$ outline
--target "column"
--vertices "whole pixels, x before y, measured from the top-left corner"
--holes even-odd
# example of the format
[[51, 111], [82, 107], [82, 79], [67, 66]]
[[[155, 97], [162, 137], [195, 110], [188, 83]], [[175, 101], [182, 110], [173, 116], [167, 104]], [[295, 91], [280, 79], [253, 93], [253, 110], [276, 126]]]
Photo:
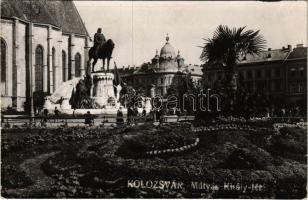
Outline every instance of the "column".
[[18, 32], [19, 26], [19, 21], [16, 17], [14, 20], [13, 31], [13, 57], [12, 55], [13, 64], [12, 75], [13, 75], [12, 79], [12, 84], [13, 88], [12, 92], [13, 100], [12, 105], [17, 111], [21, 111], [23, 108], [22, 102], [19, 101], [21, 100], [20, 98], [21, 94], [19, 94], [20, 92], [20, 83], [21, 85], [20, 78], [20, 67], [18, 50], [19, 46], [19, 36]]
[[75, 76], [75, 63], [74, 48], [75, 44], [74, 46], [74, 34], [70, 34], [69, 43], [69, 63], [71, 66], [71, 78], [73, 79]]
[[[28, 44], [27, 51], [28, 55], [28, 60], [29, 78], [29, 90], [30, 88], [29, 94], [30, 112], [30, 116], [32, 117], [34, 116], [33, 99], [33, 92], [35, 89], [34, 81], [35, 73], [34, 67], [33, 60], [35, 60], [35, 54], [33, 51], [33, 35], [32, 30], [33, 32], [33, 25], [31, 21], [28, 25]], [[32, 122], [32, 118], [31, 117], [30, 122]]]
[[58, 46], [56, 54], [57, 52], [56, 60], [57, 58], [57, 71], [56, 84], [56, 88], [58, 87], [59, 83], [61, 83], [63, 79], [62, 62], [62, 39], [60, 40], [58, 40]]
[[44, 61], [47, 59], [44, 59], [43, 68], [43, 90], [44, 92], [48, 92], [48, 70], [47, 61]]
[[86, 37], [85, 40], [84, 56], [84, 64], [81, 68], [81, 74], [82, 76], [86, 74], [87, 73], [91, 72], [91, 67], [90, 65], [88, 69], [88, 62], [89, 58], [88, 54], [90, 46], [89, 48], [89, 37]]
[[49, 24], [48, 28], [48, 32], [47, 45], [48, 50], [47, 48], [47, 53], [48, 59], [47, 57], [48, 74], [48, 78], [49, 86], [48, 91], [51, 93], [53, 93], [54, 86], [53, 79], [53, 71], [52, 54], [52, 50], [51, 39], [52, 41], [51, 34], [52, 28]]

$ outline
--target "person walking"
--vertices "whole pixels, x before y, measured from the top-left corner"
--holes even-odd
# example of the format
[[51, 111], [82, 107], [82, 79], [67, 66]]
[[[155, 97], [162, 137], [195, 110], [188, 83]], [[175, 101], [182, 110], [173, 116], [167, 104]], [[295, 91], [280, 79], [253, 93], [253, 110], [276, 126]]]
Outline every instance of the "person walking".
[[54, 114], [54, 119], [55, 117], [54, 122], [58, 122], [58, 120], [60, 112], [57, 108], [58, 107], [55, 107]]
[[117, 126], [119, 127], [123, 126], [124, 122], [123, 114], [122, 109], [122, 107], [120, 107], [117, 112], [117, 116], [116, 121]]

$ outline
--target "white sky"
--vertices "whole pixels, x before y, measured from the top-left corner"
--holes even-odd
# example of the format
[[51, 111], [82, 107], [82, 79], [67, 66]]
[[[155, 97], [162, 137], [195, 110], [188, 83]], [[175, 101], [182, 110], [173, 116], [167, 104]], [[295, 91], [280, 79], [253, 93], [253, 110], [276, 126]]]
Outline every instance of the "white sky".
[[247, 26], [247, 29], [259, 30], [267, 41], [267, 46], [273, 49], [280, 48], [289, 44], [293, 46], [302, 42], [307, 47], [307, 5], [305, 1], [262, 2], [242, 1], [236, 2], [212, 1], [204, 1], [186, 2], [182, 1], [172, 2], [137, 1], [133, 2], [129, 1], [74, 1], [77, 8], [92, 38], [98, 27], [102, 27], [103, 33], [107, 39], [111, 38], [115, 43], [115, 48], [113, 52], [113, 61], [116, 61], [118, 67], [130, 65], [139, 65], [145, 62], [149, 62], [154, 57], [156, 49], [160, 50], [165, 43], [165, 37], [167, 32], [170, 38], [170, 42], [176, 51], [179, 50], [186, 64], [201, 64], [199, 57], [201, 53], [201, 48], [197, 47], [203, 45], [203, 38], [207, 38], [211, 37], [217, 26], [221, 24], [227, 25], [233, 27]]

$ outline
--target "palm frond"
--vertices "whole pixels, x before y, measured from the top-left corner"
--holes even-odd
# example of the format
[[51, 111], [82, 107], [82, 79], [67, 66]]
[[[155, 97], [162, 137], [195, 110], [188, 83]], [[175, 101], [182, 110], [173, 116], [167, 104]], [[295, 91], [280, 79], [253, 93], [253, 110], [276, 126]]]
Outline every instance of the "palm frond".
[[210, 64], [219, 63], [226, 66], [235, 65], [241, 55], [252, 54], [257, 54], [265, 48], [266, 41], [262, 35], [260, 35], [260, 30], [255, 31], [253, 30], [245, 30], [246, 26], [237, 28], [232, 28], [232, 29], [225, 25], [219, 25], [214, 32], [212, 38], [203, 38], [205, 41], [200, 57], [201, 61]]

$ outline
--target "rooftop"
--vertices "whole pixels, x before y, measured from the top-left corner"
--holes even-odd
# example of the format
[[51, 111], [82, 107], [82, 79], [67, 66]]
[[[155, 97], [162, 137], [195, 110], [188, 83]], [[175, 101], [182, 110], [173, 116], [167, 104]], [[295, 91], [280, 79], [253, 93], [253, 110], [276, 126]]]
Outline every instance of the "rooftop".
[[83, 35], [88, 35], [86, 28], [72, 0], [56, 0], [58, 1], [43, 0], [33, 1], [30, 3], [28, 3], [32, 1], [9, 0], [1, 0], [1, 18], [13, 18], [15, 17], [27, 21], [31, 21], [35, 23], [49, 24], [57, 27], [62, 28], [63, 32], [69, 33], [73, 33]]
[[290, 53], [290, 49], [286, 48], [287, 49], [277, 49], [273, 50], [269, 49], [267, 51], [263, 51], [258, 54], [248, 54], [244, 57], [242, 57], [239, 63], [239, 64], [243, 64], [261, 62], [265, 62], [274, 61], [285, 60], [289, 54]]
[[290, 54], [287, 59], [289, 60], [290, 59], [300, 59], [307, 58], [307, 47], [302, 46], [304, 45], [299, 44], [299, 46], [298, 44], [296, 48], [294, 48], [294, 49]]

